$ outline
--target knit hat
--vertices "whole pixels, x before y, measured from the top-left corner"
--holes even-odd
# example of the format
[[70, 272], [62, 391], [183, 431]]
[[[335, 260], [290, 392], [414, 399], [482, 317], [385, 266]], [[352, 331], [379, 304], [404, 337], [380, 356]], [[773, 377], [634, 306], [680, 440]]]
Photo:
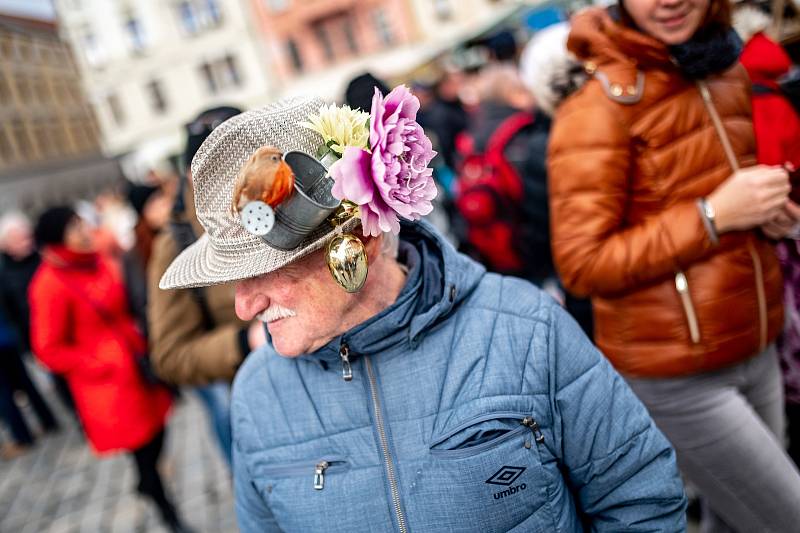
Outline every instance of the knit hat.
[[388, 93], [389, 89], [384, 82], [374, 76], [370, 73], [365, 73], [352, 79], [348, 85], [345, 94], [345, 103], [353, 109], [359, 109], [366, 112], [370, 112], [372, 99], [375, 93], [376, 87], [384, 96]]
[[72, 220], [78, 216], [72, 207], [66, 206], [56, 206], [48, 209], [40, 215], [35, 228], [34, 233], [35, 240], [39, 246], [54, 245], [63, 244], [66, 227]]

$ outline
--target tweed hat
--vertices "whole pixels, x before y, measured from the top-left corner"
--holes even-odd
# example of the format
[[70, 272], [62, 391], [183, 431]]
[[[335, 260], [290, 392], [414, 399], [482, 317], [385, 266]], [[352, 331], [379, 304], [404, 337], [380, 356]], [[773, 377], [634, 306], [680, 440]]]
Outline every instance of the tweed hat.
[[[297, 150], [314, 155], [324, 141], [317, 133], [298, 125], [320, 109], [324, 102], [317, 98], [296, 97], [281, 100], [270, 105], [235, 116], [218, 126], [203, 143], [193, 159], [191, 166], [197, 216], [206, 233], [177, 257], [160, 280], [160, 289], [201, 287], [256, 277], [276, 270], [326, 245], [336, 233], [336, 228], [326, 222], [318, 226], [294, 249], [282, 250], [269, 246], [263, 239], [248, 232], [230, 208], [238, 173], [255, 151], [264, 146], [274, 146], [285, 152]], [[341, 227], [341, 231], [349, 231], [359, 224], [357, 219], [351, 219]]]

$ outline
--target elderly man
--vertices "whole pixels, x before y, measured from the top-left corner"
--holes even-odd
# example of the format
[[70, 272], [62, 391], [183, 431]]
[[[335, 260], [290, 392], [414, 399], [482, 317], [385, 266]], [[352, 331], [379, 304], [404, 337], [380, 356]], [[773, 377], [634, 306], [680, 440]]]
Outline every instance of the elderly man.
[[[326, 178], [306, 181], [306, 170], [292, 154], [283, 155], [297, 178], [294, 195], [275, 207], [256, 201], [237, 214], [231, 207], [232, 198], [263, 146], [316, 154], [331, 141], [300, 125], [320, 110], [318, 100], [294, 99], [242, 114], [222, 124], [205, 142], [192, 163], [198, 217], [207, 234], [175, 260], [161, 282], [162, 289], [236, 281], [236, 312], [242, 320], [261, 319], [269, 331], [272, 343], [250, 355], [236, 377], [233, 402], [235, 494], [237, 515], [242, 532], [507, 531], [684, 531], [685, 499], [673, 451], [632, 392], [570, 318], [552, 300], [527, 282], [492, 274], [451, 247], [424, 221], [393, 225], [393, 200], [416, 197], [421, 208], [397, 207], [395, 213], [415, 219], [430, 192], [418, 142], [430, 148], [414, 121], [416, 99], [395, 90], [384, 100], [377, 94], [370, 120], [370, 149], [348, 147], [330, 172], [333, 193], [358, 203], [357, 217], [333, 218], [336, 227], [308, 219], [309, 233], [295, 245], [275, 244], [288, 232], [304, 231], [298, 202], [323, 206], [325, 197], [311, 194]], [[397, 189], [390, 196], [360, 193], [354, 177], [377, 181], [399, 168], [400, 180], [380, 182], [379, 187]], [[269, 224], [256, 223], [253, 213], [267, 213]], [[361, 176], [352, 163], [371, 160]]]

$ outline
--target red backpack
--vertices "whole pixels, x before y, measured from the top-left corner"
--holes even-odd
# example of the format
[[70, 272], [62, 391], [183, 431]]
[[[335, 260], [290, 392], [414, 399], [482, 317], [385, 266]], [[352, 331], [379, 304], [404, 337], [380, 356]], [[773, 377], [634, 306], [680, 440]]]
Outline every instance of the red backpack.
[[477, 152], [471, 139], [463, 140], [463, 159], [458, 172], [455, 203], [466, 224], [466, 241], [481, 257], [484, 263], [494, 271], [512, 273], [522, 269], [523, 263], [514, 245], [515, 234], [519, 219], [519, 207], [523, 199], [523, 182], [517, 171], [504, 155], [505, 148], [521, 130], [533, 124], [534, 118], [531, 113], [519, 112], [505, 119], [490, 137], [483, 153]]

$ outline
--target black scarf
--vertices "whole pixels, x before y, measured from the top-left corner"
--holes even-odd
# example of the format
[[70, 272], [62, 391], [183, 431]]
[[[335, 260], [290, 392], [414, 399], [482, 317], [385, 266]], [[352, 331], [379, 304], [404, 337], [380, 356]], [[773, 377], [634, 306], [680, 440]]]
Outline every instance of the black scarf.
[[742, 50], [742, 42], [737, 33], [731, 28], [724, 28], [716, 26], [699, 31], [687, 42], [669, 47], [672, 57], [685, 76], [691, 79], [702, 79], [714, 74], [722, 72], [733, 66], [738, 60]]

